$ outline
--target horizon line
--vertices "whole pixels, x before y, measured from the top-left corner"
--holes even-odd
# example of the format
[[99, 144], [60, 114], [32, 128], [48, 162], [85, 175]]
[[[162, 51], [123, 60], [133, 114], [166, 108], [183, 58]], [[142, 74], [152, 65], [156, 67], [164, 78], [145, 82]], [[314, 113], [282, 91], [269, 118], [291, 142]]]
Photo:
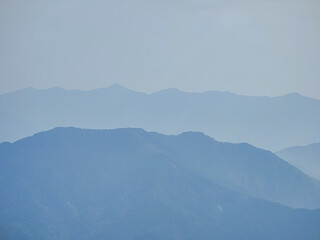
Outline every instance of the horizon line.
[[173, 87], [163, 89], [150, 92], [146, 92], [134, 90], [127, 87], [121, 84], [117, 83], [113, 83], [105, 87], [101, 87], [89, 89], [74, 89], [66, 88], [58, 86], [54, 86], [46, 88], [42, 88], [32, 87], [32, 86], [19, 89], [3, 93], [0, 94], [0, 96], [15, 93], [26, 90], [33, 89], [31, 90], [44, 91], [58, 89], [68, 91], [89, 92], [95, 91], [98, 90], [108, 89], [117, 87], [120, 89], [127, 90], [132, 92], [144, 94], [149, 95], [155, 94], [167, 91], [174, 91], [187, 94], [201, 94], [213, 92], [220, 93], [222, 93], [234, 95], [245, 97], [258, 97], [275, 98], [282, 97], [290, 95], [295, 95], [320, 101], [320, 99], [315, 97], [307, 96], [303, 95], [298, 92], [289, 92], [282, 95], [273, 96], [261, 95], [247, 95], [228, 91], [216, 90], [194, 91], [186, 91]]

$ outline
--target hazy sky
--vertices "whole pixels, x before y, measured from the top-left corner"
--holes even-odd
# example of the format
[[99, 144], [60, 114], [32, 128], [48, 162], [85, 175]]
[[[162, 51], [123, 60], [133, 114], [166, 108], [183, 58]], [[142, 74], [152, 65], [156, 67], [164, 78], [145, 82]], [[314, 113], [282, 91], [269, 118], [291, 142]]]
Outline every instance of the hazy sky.
[[11, 91], [31, 86], [38, 88], [45, 88], [56, 86], [73, 89], [89, 89], [108, 86], [113, 83], [119, 83], [129, 88], [141, 91], [149, 92], [171, 87], [187, 91], [224, 90], [249, 95], [280, 95], [290, 92], [298, 92], [304, 95], [320, 98], [320, 1], [300, 0], [254, 0], [250, 1], [230, 0], [129, 0], [0, 0], [0, 93]]

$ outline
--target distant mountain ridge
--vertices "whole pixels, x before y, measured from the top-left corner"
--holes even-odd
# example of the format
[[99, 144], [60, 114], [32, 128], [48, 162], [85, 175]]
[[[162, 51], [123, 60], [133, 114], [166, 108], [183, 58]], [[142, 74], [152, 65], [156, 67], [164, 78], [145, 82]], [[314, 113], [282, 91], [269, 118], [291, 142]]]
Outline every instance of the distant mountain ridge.
[[59, 126], [72, 126], [84, 128], [94, 128], [99, 129], [129, 127], [138, 127], [167, 134], [176, 134], [187, 131], [198, 131], [203, 132], [221, 141], [236, 142], [247, 142], [256, 146], [275, 151], [294, 145], [304, 145], [314, 142], [320, 141], [320, 101], [293, 93], [278, 97], [253, 97], [238, 95], [226, 92], [210, 91], [201, 93], [183, 92], [176, 89], [169, 89], [149, 94], [133, 91], [119, 85], [113, 85], [109, 87], [87, 91], [73, 90], [67, 90], [60, 88], [53, 88], [45, 90], [39, 90], [32, 88], [6, 94], [0, 95], [0, 142], [7, 141], [14, 141], [27, 136]]
[[[320, 210], [293, 209], [260, 199], [255, 199], [239, 192], [254, 191], [260, 188], [269, 193], [268, 188], [273, 188], [274, 196], [278, 195], [277, 188], [286, 193], [296, 204], [307, 203], [309, 197], [317, 200], [316, 194], [319, 188], [314, 188], [314, 193], [308, 191], [316, 182], [269, 152], [244, 144], [221, 143], [201, 133], [188, 132], [175, 136], [167, 136], [138, 129], [94, 130], [85, 130], [73, 128], [56, 128], [47, 132], [40, 133], [13, 143], [0, 143], [0, 237], [7, 240], [28, 239], [38, 240], [47, 239], [81, 239], [85, 240], [114, 239], [144, 240], [157, 239], [235, 239], [239, 240], [262, 239], [318, 240], [320, 233], [318, 225], [320, 219]], [[246, 176], [250, 181], [236, 185], [236, 181]], [[233, 186], [240, 191], [232, 191], [219, 184]], [[293, 193], [288, 188], [288, 183], [292, 183]], [[302, 185], [296, 186], [295, 178]], [[226, 166], [231, 176], [225, 173]], [[193, 169], [192, 163], [200, 167]], [[248, 183], [256, 187], [249, 186], [245, 187]], [[279, 182], [274, 186], [274, 180]]]
[[320, 180], [320, 142], [316, 143], [315, 143], [305, 146], [297, 146], [284, 149], [276, 153], [279, 156], [294, 166], [298, 168], [307, 174], [319, 180]]
[[123, 89], [121, 90], [127, 91], [149, 95], [156, 94], [164, 92], [178, 92], [188, 94], [195, 94], [212, 93], [216, 93], [227, 94], [245, 97], [249, 97], [272, 98], [279, 98], [289, 96], [293, 96], [307, 98], [316, 100], [320, 100], [320, 99], [314, 98], [307, 96], [301, 94], [297, 92], [289, 92], [285, 94], [277, 96], [252, 95], [246, 95], [232, 92], [228, 91], [215, 90], [195, 91], [184, 91], [174, 87], [162, 89], [162, 90], [155, 91], [148, 93], [136, 90], [133, 90], [120, 84], [116, 83], [115, 83], [106, 87], [96, 88], [86, 90], [80, 89], [71, 89], [58, 86], [48, 87], [50, 88], [43, 88], [29, 87], [23, 88], [13, 91], [7, 92], [0, 94], [0, 96], [4, 95], [13, 94], [23, 91], [42, 91], [55, 90], [66, 91], [85, 92], [89, 92], [102, 91], [107, 89], [112, 90], [118, 90]]
[[[177, 135], [164, 135], [154, 132], [147, 132], [143, 129], [129, 128], [110, 130], [90, 130], [74, 128], [56, 128], [47, 132], [39, 133], [29, 139], [41, 139], [41, 136], [56, 136], [61, 138], [61, 134], [67, 138], [70, 137], [76, 142], [75, 135], [82, 139], [86, 136], [90, 139], [94, 139], [96, 133], [98, 137], [106, 136], [109, 140], [108, 144], [112, 146], [114, 141], [118, 149], [123, 143], [130, 144], [124, 136], [128, 135], [140, 141], [146, 142], [149, 148], [170, 157], [177, 164], [178, 164], [202, 177], [220, 185], [252, 196], [265, 199], [271, 201], [278, 202], [291, 207], [300, 208], [320, 208], [320, 181], [314, 180], [272, 153], [272, 152], [257, 148], [246, 143], [238, 144], [219, 142], [208, 136], [199, 132], [187, 132]], [[16, 141], [13, 146], [27, 141], [29, 138]], [[66, 142], [66, 146], [74, 144], [73, 142]], [[61, 143], [55, 142], [59, 147]]]

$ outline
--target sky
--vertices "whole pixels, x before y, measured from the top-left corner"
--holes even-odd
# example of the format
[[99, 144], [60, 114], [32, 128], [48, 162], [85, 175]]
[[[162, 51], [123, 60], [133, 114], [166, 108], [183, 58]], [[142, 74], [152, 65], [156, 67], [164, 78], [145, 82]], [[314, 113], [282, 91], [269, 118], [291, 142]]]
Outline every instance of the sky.
[[58, 86], [69, 89], [91, 89], [104, 87], [117, 83], [137, 91], [150, 92], [172, 87], [185, 91], [221, 90], [246, 95], [260, 95], [277, 96], [292, 92], [320, 99], [320, 1], [304, 0], [252, 0], [246, 1], [232, 0], [69, 0], [0, 0], [0, 94], [28, 87], [47, 88]]

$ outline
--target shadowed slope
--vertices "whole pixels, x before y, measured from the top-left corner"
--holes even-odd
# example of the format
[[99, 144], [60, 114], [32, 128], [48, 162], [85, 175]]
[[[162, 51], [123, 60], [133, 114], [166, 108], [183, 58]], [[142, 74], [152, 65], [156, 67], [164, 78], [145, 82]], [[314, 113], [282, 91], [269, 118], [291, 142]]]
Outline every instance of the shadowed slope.
[[[202, 176], [199, 168], [195, 172], [190, 168], [189, 161], [185, 156], [199, 149], [199, 145], [212, 148], [212, 144], [221, 144], [206, 136], [198, 133], [187, 133], [177, 136], [166, 136], [155, 133], [148, 133], [140, 129], [96, 130], [83, 130], [71, 128], [59, 128], [12, 143], [4, 143], [0, 145], [0, 204], [0, 236], [6, 239], [160, 239], [308, 239], [317, 239], [320, 235], [317, 224], [320, 219], [320, 212], [316, 210], [294, 210], [277, 204], [255, 199], [220, 186]], [[194, 161], [204, 161], [207, 153], [198, 150], [198, 156]], [[193, 138], [193, 147], [189, 145], [190, 149], [185, 148]], [[182, 146], [186, 153], [179, 153]]]

